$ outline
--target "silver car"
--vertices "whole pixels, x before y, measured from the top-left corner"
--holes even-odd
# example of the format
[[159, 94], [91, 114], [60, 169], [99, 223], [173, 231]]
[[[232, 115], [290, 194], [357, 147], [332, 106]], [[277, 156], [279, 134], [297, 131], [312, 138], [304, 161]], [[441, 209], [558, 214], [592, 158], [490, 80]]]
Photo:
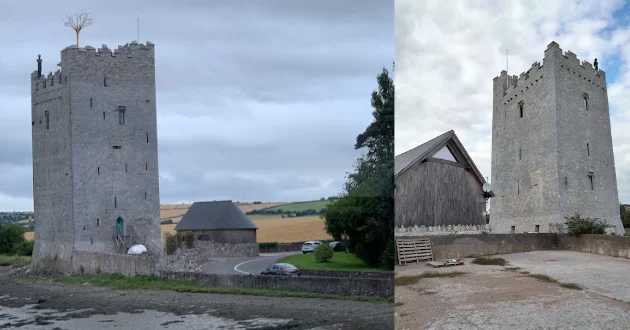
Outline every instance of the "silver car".
[[302, 249], [303, 254], [310, 253], [312, 253], [317, 246], [322, 244], [322, 242], [320, 241], [308, 241], [304, 243], [303, 242]]

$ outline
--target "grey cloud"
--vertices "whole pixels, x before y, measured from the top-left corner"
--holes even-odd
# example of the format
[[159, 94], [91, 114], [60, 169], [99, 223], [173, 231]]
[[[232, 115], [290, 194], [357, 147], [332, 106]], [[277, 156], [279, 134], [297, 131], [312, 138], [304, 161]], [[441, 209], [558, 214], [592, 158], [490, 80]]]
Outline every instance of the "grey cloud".
[[[30, 197], [32, 188], [29, 74], [36, 69], [36, 54], [42, 54], [45, 72], [56, 71], [61, 49], [74, 43], [74, 32], [61, 24], [65, 14], [77, 11], [90, 12], [95, 24], [81, 32], [81, 45], [116, 47], [136, 39], [136, 17], [140, 18], [140, 42], [150, 40], [156, 44], [156, 71], [160, 175], [162, 202], [223, 198], [257, 200], [301, 200], [333, 195], [341, 189], [345, 176], [361, 152], [353, 149], [355, 137], [371, 122], [370, 94], [376, 87], [376, 76], [384, 65], [389, 67], [394, 57], [394, 1], [263, 1], [127, 1], [89, 2], [74, 0], [60, 3], [40, 2], [36, 3], [3, 2], [0, 9], [0, 32], [0, 43], [7, 46], [0, 55], [0, 107], [3, 111], [3, 119], [0, 123], [0, 168], [12, 168], [9, 172], [0, 172], [0, 193]], [[0, 204], [0, 210], [20, 207]]]

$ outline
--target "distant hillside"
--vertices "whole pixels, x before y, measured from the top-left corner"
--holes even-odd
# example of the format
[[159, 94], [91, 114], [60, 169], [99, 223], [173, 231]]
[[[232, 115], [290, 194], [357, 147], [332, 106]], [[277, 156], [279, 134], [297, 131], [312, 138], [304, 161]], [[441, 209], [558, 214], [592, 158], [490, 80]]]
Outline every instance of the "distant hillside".
[[34, 216], [33, 212], [0, 212], [0, 225], [9, 224], [14, 224], [22, 226], [25, 231], [34, 231], [34, 224], [33, 220]]
[[289, 203], [277, 206], [262, 209], [254, 210], [246, 213], [247, 215], [261, 217], [281, 215], [283, 217], [295, 217], [319, 215], [324, 214], [328, 205], [334, 201], [333, 197], [326, 200], [324, 199], [315, 201], [299, 202]]
[[[165, 204], [160, 206], [160, 219], [162, 224], [166, 224], [175, 223], [179, 222], [183, 216], [187, 211], [192, 204]], [[235, 203], [239, 208], [243, 212], [247, 214], [248, 212], [256, 210], [274, 207], [280, 205], [287, 204], [281, 202], [269, 203], [265, 203], [257, 202], [255, 203]]]

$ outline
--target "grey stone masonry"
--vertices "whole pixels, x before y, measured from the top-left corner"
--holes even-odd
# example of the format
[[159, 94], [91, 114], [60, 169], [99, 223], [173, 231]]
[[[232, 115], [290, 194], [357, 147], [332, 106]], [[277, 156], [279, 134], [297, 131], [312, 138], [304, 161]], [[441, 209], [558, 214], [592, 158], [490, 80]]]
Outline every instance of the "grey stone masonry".
[[551, 42], [545, 52], [543, 63], [535, 62], [530, 69], [517, 76], [508, 76], [506, 70], [493, 80], [492, 182], [496, 197], [491, 200], [490, 223], [493, 233], [528, 232], [549, 232], [566, 222], [565, 216], [579, 215], [601, 219], [613, 226], [610, 230], [618, 234], [624, 233], [620, 218], [605, 71], [595, 70], [590, 62], [581, 62], [570, 50], [564, 53], [556, 42]]
[[114, 239], [114, 228], [120, 228], [129, 239], [127, 244], [138, 243], [146, 244], [151, 254], [161, 254], [159, 210], [159, 192], [154, 44], [139, 44], [135, 41], [111, 51], [105, 44], [101, 48], [69, 46], [61, 51], [61, 70], [38, 79], [36, 71], [31, 74], [32, 100], [33, 188], [36, 229], [33, 262], [34, 267], [54, 267], [71, 271], [73, 251], [113, 253], [124, 253], [126, 248]]

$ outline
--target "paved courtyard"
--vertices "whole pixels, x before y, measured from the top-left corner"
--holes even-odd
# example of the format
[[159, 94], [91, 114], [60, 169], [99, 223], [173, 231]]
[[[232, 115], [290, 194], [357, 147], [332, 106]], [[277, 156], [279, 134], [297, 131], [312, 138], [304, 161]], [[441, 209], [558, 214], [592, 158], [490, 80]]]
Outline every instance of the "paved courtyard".
[[[471, 264], [472, 259], [465, 259], [465, 265], [438, 269], [422, 264], [396, 267], [396, 277], [413, 276], [429, 272], [449, 273], [454, 272], [466, 273], [453, 277], [423, 278], [414, 284], [396, 286], [396, 329], [403, 329], [626, 329], [630, 327], [630, 260], [586, 253], [566, 251], [538, 251], [493, 256], [506, 259], [510, 264], [503, 266], [488, 266]], [[578, 284], [584, 290], [578, 290], [562, 287], [562, 283]], [[548, 276], [556, 282], [542, 281], [532, 276], [538, 274]]]

